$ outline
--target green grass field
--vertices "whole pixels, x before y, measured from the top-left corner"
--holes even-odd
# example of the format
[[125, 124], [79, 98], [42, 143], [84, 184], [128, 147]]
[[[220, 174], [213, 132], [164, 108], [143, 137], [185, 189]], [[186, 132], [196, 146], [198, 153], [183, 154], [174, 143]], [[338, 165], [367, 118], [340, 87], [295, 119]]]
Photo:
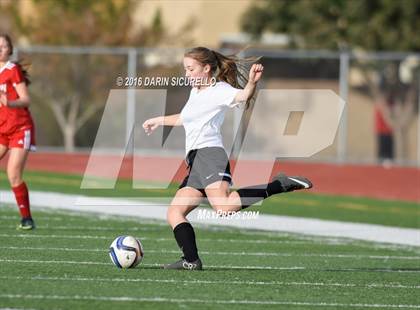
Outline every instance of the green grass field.
[[[148, 309], [188, 308], [221, 309], [229, 308], [336, 309], [401, 309], [420, 308], [420, 248], [395, 246], [342, 239], [323, 238], [297, 235], [205, 227], [196, 227], [198, 243], [205, 270], [193, 272], [163, 270], [158, 266], [178, 259], [180, 254], [169, 228], [165, 223], [119, 218], [110, 218], [36, 209], [32, 211], [39, 227], [33, 232], [19, 232], [14, 230], [19, 216], [14, 206], [1, 206], [0, 211], [0, 264], [0, 308], [57, 309]], [[119, 235], [132, 235], [141, 239], [145, 250], [145, 258], [139, 267], [131, 270], [120, 270], [111, 263], [107, 251], [112, 240]]]
[[[351, 197], [335, 196], [296, 192], [283, 195], [277, 195], [265, 200], [262, 206], [256, 206], [249, 209], [268, 214], [285, 215], [332, 220], [377, 224], [401, 227], [420, 228], [420, 204], [411, 202], [380, 200], [361, 197]], [[128, 180], [118, 180], [115, 190], [81, 190], [80, 185], [82, 180], [82, 176], [56, 173], [34, 172], [25, 172], [25, 179], [31, 190], [58, 192], [91, 196], [148, 197], [172, 197], [177, 189], [176, 185], [164, 190], [141, 190], [132, 188], [132, 182]], [[0, 171], [0, 189], [9, 189], [5, 173]]]
[[[34, 208], [33, 212], [38, 228], [33, 232], [20, 232], [15, 230], [18, 219], [18, 212], [15, 206], [0, 205], [0, 308], [37, 309], [146, 309], [188, 308], [221, 309], [227, 308], [336, 309], [407, 309], [420, 308], [420, 248], [358, 241], [346, 239], [251, 231], [203, 226], [196, 227], [197, 240], [205, 271], [192, 272], [163, 270], [159, 266], [177, 260], [181, 255], [168, 224], [161, 222], [73, 213]], [[419, 228], [420, 205], [415, 203], [301, 193], [273, 196], [260, 206], [250, 208], [264, 213], [378, 224], [391, 226]], [[176, 184], [165, 190], [133, 190], [129, 180], [119, 180], [114, 190], [80, 190], [81, 176], [55, 173], [27, 172], [24, 177], [31, 190], [98, 196], [121, 197], [172, 197], [176, 190]], [[133, 235], [142, 241], [145, 251], [145, 258], [139, 267], [131, 270], [120, 270], [111, 263], [108, 254], [108, 246], [118, 235]], [[9, 189], [4, 173], [0, 173], [0, 189]]]

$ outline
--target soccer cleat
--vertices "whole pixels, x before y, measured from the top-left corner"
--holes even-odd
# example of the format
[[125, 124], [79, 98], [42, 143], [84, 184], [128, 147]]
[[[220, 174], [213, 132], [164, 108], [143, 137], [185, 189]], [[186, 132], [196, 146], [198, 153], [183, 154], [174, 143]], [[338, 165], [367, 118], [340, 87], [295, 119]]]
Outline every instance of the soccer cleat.
[[35, 224], [32, 218], [23, 218], [17, 228], [19, 230], [30, 230], [35, 229]]
[[180, 260], [171, 264], [165, 265], [163, 267], [164, 269], [183, 270], [202, 270], [202, 263], [199, 257], [195, 262], [188, 262], [183, 256]]
[[295, 190], [308, 189], [312, 188], [314, 186], [313, 185], [310, 180], [304, 177], [298, 176], [290, 176], [290, 177], [282, 173], [280, 173], [280, 174], [275, 177], [274, 177], [272, 181], [279, 181], [285, 193], [286, 192], [290, 192]]

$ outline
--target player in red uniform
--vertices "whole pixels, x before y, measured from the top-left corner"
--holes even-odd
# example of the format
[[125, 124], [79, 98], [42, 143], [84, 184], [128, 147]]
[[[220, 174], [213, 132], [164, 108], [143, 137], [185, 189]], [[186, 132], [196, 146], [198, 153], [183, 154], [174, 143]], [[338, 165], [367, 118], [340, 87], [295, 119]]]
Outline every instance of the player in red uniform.
[[29, 151], [35, 149], [34, 130], [34, 125], [28, 108], [30, 103], [30, 99], [27, 87], [29, 83], [26, 71], [22, 69], [21, 65], [10, 61], [9, 59], [13, 52], [13, 47], [12, 42], [9, 36], [4, 34], [0, 34], [0, 160], [4, 157], [8, 151], [10, 151], [7, 166], [7, 174], [12, 189], [22, 218], [18, 229], [27, 230], [35, 229], [35, 225], [31, 215], [28, 190], [26, 185], [22, 178], [23, 170]]

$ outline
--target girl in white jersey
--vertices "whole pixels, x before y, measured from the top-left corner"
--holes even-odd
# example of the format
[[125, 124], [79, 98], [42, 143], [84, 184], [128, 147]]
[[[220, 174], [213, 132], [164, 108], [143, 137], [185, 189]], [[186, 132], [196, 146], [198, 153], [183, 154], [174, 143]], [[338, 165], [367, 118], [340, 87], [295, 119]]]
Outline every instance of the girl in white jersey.
[[[253, 186], [231, 191], [230, 186], [232, 184], [229, 161], [223, 146], [220, 129], [223, 122], [225, 113], [229, 108], [246, 106], [254, 94], [257, 83], [261, 78], [264, 67], [260, 64], [253, 64], [250, 70], [248, 78], [242, 75], [240, 71], [242, 60], [232, 56], [228, 57], [204, 47], [195, 47], [184, 54], [184, 65], [186, 77], [195, 81], [188, 100], [180, 114], [158, 117], [146, 120], [142, 125], [148, 135], [160, 125], [171, 126], [184, 126], [186, 134], [186, 161], [190, 171], [180, 186], [167, 212], [167, 219], [173, 230], [175, 238], [184, 255], [178, 262], [163, 266], [168, 269], [202, 270], [202, 263], [199, 257], [193, 228], [185, 217], [200, 204], [202, 198], [206, 197], [215, 211], [222, 212], [234, 212], [245, 208], [272, 195], [295, 190], [311, 188], [312, 184], [309, 180], [303, 177], [289, 177], [283, 174], [278, 175], [268, 184]], [[211, 84], [212, 78], [217, 81]], [[242, 90], [241, 84], [245, 85]]]

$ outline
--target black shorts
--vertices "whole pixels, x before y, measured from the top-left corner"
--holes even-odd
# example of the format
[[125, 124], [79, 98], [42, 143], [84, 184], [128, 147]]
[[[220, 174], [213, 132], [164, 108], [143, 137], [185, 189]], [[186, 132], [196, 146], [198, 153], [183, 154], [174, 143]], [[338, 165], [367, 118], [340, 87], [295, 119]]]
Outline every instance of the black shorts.
[[200, 149], [190, 150], [186, 158], [186, 162], [188, 166], [188, 174], [184, 179], [179, 188], [190, 187], [197, 189], [205, 196], [206, 196], [204, 189], [209, 185], [215, 182], [225, 180], [232, 186], [232, 180], [231, 176], [229, 160], [225, 151], [222, 147], [206, 147]]

